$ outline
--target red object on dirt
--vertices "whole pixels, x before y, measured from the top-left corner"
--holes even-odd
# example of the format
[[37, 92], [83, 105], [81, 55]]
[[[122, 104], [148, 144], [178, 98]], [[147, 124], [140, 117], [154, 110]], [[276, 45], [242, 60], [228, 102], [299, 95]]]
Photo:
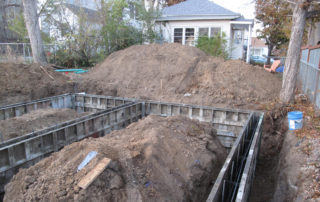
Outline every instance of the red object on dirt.
[[89, 137], [95, 138], [99, 138], [99, 136], [100, 138], [99, 133], [95, 133], [93, 134]]

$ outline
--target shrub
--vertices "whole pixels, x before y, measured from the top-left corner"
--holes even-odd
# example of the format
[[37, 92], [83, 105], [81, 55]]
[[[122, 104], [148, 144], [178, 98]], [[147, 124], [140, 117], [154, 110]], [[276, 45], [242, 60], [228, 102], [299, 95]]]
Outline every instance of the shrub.
[[229, 59], [229, 55], [227, 49], [227, 42], [225, 33], [222, 33], [222, 35], [218, 34], [212, 37], [200, 37], [198, 38], [196, 47], [197, 47], [209, 55], [215, 56], [222, 57], [225, 59]]

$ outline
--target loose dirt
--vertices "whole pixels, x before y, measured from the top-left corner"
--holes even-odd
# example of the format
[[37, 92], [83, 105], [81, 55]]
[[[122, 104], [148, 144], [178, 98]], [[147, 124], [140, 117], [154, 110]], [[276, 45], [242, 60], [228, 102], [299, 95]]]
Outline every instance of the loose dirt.
[[[287, 125], [285, 115], [279, 107], [275, 106], [265, 109], [264, 103], [273, 103], [278, 97], [281, 86], [281, 74], [272, 74], [265, 71], [262, 67], [249, 65], [239, 60], [224, 61], [224, 59], [208, 56], [197, 48], [172, 44], [157, 45], [153, 44], [133, 46], [124, 50], [113, 53], [102, 63], [95, 67], [86, 75], [75, 75], [69, 78], [79, 85], [79, 91], [84, 91], [88, 93], [158, 100], [220, 107], [254, 109], [270, 112], [270, 115], [266, 114], [264, 124], [264, 130], [260, 157], [257, 166], [257, 173], [252, 192], [256, 195], [252, 201], [259, 201], [254, 199], [264, 198], [260, 201], [271, 201], [275, 185], [279, 155]], [[56, 94], [62, 93], [64, 88], [59, 88], [51, 90]], [[47, 96], [40, 90], [35, 89], [33, 94]], [[14, 94], [20, 99], [22, 95]], [[26, 94], [27, 99], [33, 96]]]
[[281, 151], [278, 169], [280, 174], [278, 176], [276, 189], [274, 197], [274, 201], [320, 201], [320, 163], [319, 159], [320, 155], [320, 150], [319, 146], [320, 142], [320, 112], [313, 105], [307, 102], [303, 103], [298, 102], [294, 106], [295, 110], [303, 112], [304, 120], [302, 129], [288, 132], [284, 140], [283, 146]]
[[85, 75], [80, 84], [80, 89], [90, 93], [139, 98], [172, 101], [177, 102], [199, 104], [229, 106], [237, 106], [248, 105], [248, 103], [255, 104], [274, 100], [278, 97], [281, 85], [281, 78], [273, 74], [266, 72], [262, 67], [249, 65], [242, 61], [238, 60], [233, 60], [225, 61], [220, 58], [209, 56], [197, 48], [175, 44], [167, 44], [161, 45], [153, 44], [151, 45], [138, 45], [130, 47], [124, 50], [113, 53], [102, 63], [93, 68], [89, 74]]
[[[53, 109], [42, 109], [36, 110], [18, 117], [13, 118], [5, 120], [0, 120], [0, 132], [4, 141], [23, 135], [42, 129], [47, 127], [56, 125], [62, 122], [70, 120], [87, 114], [89, 113], [83, 113], [79, 114], [75, 111], [71, 109]], [[0, 142], [2, 141], [0, 138]]]
[[73, 91], [73, 83], [69, 81], [68, 82], [69, 78], [60, 73], [56, 72], [50, 67], [41, 67], [40, 65], [34, 64], [28, 65], [24, 64], [4, 63], [0, 63], [0, 105], [10, 104], [23, 101], [27, 101], [64, 93]]
[[[4, 201], [73, 201], [193, 201], [201, 201], [205, 199], [211, 187], [211, 182], [215, 180], [225, 160], [227, 153], [216, 137], [216, 131], [208, 124], [202, 123], [183, 117], [171, 117], [165, 118], [157, 116], [150, 116], [130, 125], [125, 129], [113, 132], [105, 137], [94, 139], [90, 138], [67, 146], [59, 152], [55, 153], [28, 169], [21, 169], [6, 187]], [[80, 189], [77, 184], [96, 164], [103, 156], [112, 159], [112, 163], [108, 167], [86, 190]], [[77, 167], [90, 151], [97, 151], [98, 155], [86, 166], [77, 173]]]

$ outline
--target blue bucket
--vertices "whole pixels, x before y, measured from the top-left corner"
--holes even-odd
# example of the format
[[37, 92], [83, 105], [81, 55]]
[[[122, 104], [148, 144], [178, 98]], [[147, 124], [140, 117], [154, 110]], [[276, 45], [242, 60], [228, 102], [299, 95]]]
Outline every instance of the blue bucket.
[[303, 113], [299, 111], [291, 111], [293, 112], [289, 112], [288, 115], [289, 130], [294, 130], [301, 129], [303, 125]]

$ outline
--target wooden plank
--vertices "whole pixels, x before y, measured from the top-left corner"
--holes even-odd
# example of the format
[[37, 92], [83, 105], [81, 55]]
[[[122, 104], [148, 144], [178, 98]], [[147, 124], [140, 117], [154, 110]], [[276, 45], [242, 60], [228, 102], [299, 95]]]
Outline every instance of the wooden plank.
[[82, 188], [82, 189], [86, 189], [97, 177], [101, 174], [110, 163], [111, 161], [111, 159], [107, 158], [103, 158], [103, 159], [99, 161], [97, 165], [86, 175], [82, 178], [78, 184], [78, 186]]

